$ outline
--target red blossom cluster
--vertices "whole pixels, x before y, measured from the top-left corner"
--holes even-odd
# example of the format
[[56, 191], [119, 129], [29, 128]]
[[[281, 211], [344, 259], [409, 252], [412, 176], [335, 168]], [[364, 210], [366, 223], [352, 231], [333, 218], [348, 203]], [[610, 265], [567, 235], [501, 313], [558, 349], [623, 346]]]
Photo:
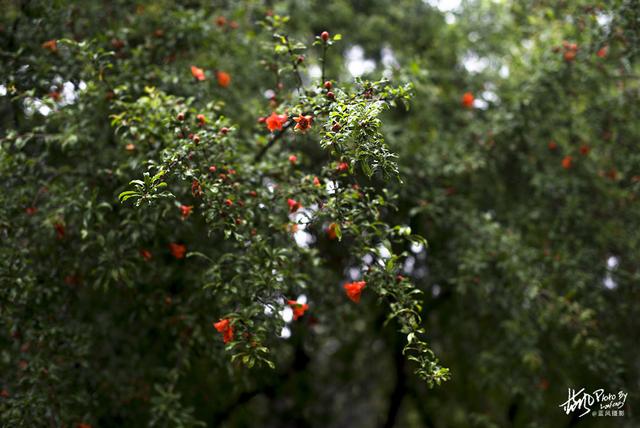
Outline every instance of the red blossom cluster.
[[185, 256], [187, 249], [185, 245], [176, 243], [170, 243], [169, 246], [170, 251], [174, 258], [179, 259], [183, 259]]
[[461, 103], [465, 108], [470, 109], [473, 107], [474, 101], [475, 99], [473, 93], [469, 92], [465, 92], [462, 97], [461, 99]]
[[366, 286], [366, 281], [359, 281], [355, 282], [348, 283], [343, 286], [347, 296], [349, 299], [356, 303], [359, 303], [362, 291]]
[[233, 341], [234, 337], [234, 331], [230, 319], [225, 318], [213, 323], [214, 328], [223, 335], [223, 341], [225, 344], [231, 341]]
[[299, 303], [297, 301], [293, 300], [288, 300], [288, 305], [292, 308], [293, 312], [293, 320], [297, 320], [304, 315], [304, 314], [308, 309], [308, 305]]

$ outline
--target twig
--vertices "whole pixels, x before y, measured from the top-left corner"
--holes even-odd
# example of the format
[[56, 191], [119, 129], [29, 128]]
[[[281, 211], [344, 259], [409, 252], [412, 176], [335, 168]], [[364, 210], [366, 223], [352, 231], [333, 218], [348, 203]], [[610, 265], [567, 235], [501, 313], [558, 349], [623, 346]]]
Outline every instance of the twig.
[[325, 65], [326, 59], [327, 45], [325, 42], [323, 45], [322, 63], [321, 80], [320, 85], [323, 85], [325, 81]]
[[286, 41], [286, 46], [289, 53], [292, 58], [293, 62], [293, 66], [295, 73], [297, 77], [298, 83], [297, 87], [298, 91], [301, 95], [304, 94], [303, 87], [303, 81], [300, 72], [298, 68], [298, 63], [297, 58], [298, 57], [294, 58], [295, 55], [291, 47], [290, 40], [289, 42], [288, 36], [284, 36], [284, 37]]

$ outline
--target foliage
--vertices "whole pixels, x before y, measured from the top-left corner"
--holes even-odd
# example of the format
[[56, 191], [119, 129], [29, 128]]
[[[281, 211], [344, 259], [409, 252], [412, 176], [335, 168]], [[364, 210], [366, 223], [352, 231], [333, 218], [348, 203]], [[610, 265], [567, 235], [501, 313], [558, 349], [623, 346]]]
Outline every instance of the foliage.
[[[4, 1], [0, 28], [0, 176], [0, 327], [0, 426], [407, 426], [565, 426], [573, 421], [560, 410], [568, 386], [631, 391], [630, 412], [639, 369], [635, 355], [640, 249], [639, 95], [640, 9], [635, 1], [466, 1], [454, 12], [441, 12], [432, 1], [238, 2]], [[353, 58], [359, 49], [374, 67], [358, 70]], [[631, 415], [614, 421], [633, 426]]]

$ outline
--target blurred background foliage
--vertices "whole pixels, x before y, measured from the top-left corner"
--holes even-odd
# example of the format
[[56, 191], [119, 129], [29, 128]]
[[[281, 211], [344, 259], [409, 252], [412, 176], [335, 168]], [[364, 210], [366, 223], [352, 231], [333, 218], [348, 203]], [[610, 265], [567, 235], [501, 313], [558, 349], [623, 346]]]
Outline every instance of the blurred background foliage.
[[[640, 271], [640, 83], [640, 3], [634, 0], [426, 1], [413, 0], [259, 1], [2, 1], [0, 27], [1, 192], [0, 197], [0, 389], [0, 420], [3, 426], [34, 426], [389, 427], [493, 427], [636, 426]], [[291, 17], [285, 31], [308, 46], [323, 31], [343, 35], [326, 57], [326, 75], [346, 88], [357, 78], [413, 84], [410, 108], [394, 107], [382, 115], [382, 134], [398, 161], [401, 182], [376, 175], [366, 183], [397, 195], [396, 210], [381, 210], [387, 225], [406, 225], [429, 241], [428, 247], [414, 243], [400, 270], [424, 292], [423, 322], [431, 348], [451, 373], [451, 380], [430, 389], [401, 354], [405, 343], [376, 301], [365, 297], [359, 306], [348, 303], [337, 285], [350, 278], [356, 252], [353, 239], [327, 240], [322, 229], [313, 231], [312, 251], [297, 256], [295, 240], [291, 239], [289, 275], [307, 286], [311, 313], [296, 322], [280, 321], [287, 333], [268, 341], [276, 369], [232, 365], [211, 322], [224, 315], [228, 302], [204, 285], [215, 275], [201, 256], [176, 260], [166, 247], [173, 241], [212, 258], [235, 253], [259, 272], [281, 255], [267, 246], [248, 255], [219, 237], [207, 237], [208, 224], [200, 215], [183, 222], [174, 201], [162, 202], [152, 209], [137, 209], [117, 201], [130, 179], [140, 177], [148, 159], [158, 159], [166, 122], [184, 106], [210, 113], [235, 133], [228, 152], [248, 160], [267, 143], [268, 134], [257, 119], [270, 113], [269, 100], [275, 87], [262, 20], [268, 14]], [[566, 416], [559, 405], [565, 401], [568, 387], [630, 392], [624, 418]], [[270, 169], [287, 168], [287, 156], [296, 152], [304, 170], [313, 171], [321, 156], [317, 136], [285, 137], [266, 159]], [[306, 87], [320, 79], [321, 49], [309, 48], [299, 68]], [[232, 77], [229, 87], [220, 86], [212, 75], [196, 84], [188, 68], [194, 64], [207, 70], [224, 70]], [[282, 92], [295, 91], [295, 74], [284, 74]], [[133, 118], [121, 131], [113, 117], [125, 111]], [[183, 183], [176, 200], [188, 202], [191, 192]], [[471, 106], [462, 105], [466, 92], [475, 95]], [[148, 249], [154, 260], [145, 261], [140, 249]], [[162, 91], [155, 99], [145, 87]]]

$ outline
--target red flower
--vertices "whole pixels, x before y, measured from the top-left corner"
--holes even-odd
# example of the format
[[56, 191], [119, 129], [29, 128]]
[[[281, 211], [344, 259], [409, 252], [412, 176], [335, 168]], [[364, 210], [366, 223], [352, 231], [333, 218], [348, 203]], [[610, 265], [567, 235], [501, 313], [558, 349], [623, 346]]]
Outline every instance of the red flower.
[[577, 44], [573, 43], [568, 43], [567, 41], [563, 41], [563, 45], [565, 52], [564, 51], [563, 57], [566, 62], [572, 62], [575, 58], [577, 54], [578, 47]]
[[9, 398], [10, 396], [9, 392], [5, 389], [2, 389], [0, 392], [0, 397], [5, 398]]
[[304, 133], [305, 132], [309, 129], [310, 129], [313, 121], [313, 119], [311, 115], [303, 116], [301, 113], [297, 118], [293, 118], [297, 123], [294, 129]]
[[297, 156], [295, 155], [290, 155], [289, 157], [289, 161], [292, 165], [296, 165], [297, 161]]
[[54, 39], [46, 41], [43, 43], [42, 43], [41, 47], [48, 50], [52, 52], [57, 52], [57, 41]]
[[473, 107], [474, 99], [474, 95], [470, 92], [465, 92], [462, 97], [461, 101], [462, 105], [466, 108], [471, 108]]
[[220, 16], [216, 18], [216, 23], [219, 27], [223, 27], [226, 25], [227, 21], [225, 17], [224, 16]]
[[198, 114], [196, 117], [196, 118], [198, 121], [200, 126], [202, 126], [206, 124], [206, 119], [204, 115], [202, 114]]
[[299, 303], [297, 301], [293, 300], [288, 300], [288, 305], [292, 308], [293, 312], [293, 320], [297, 320], [304, 315], [305, 311], [308, 310], [308, 305]]
[[76, 428], [92, 428], [92, 425], [85, 423], [80, 423], [76, 425]]
[[202, 81], [206, 79], [206, 77], [203, 69], [199, 68], [195, 66], [191, 66], [191, 72], [194, 78], [199, 81]]
[[61, 96], [60, 92], [56, 91], [53, 91], [48, 94], [51, 99], [57, 102], [58, 101], [60, 100]]
[[27, 207], [25, 210], [26, 214], [32, 216], [30, 215], [34, 215], [37, 211], [37, 208], [35, 207]]
[[327, 234], [329, 239], [331, 240], [335, 240], [337, 237], [337, 232], [336, 230], [338, 226], [336, 223], [330, 223], [327, 229]]
[[195, 179], [192, 181], [191, 192], [194, 197], [200, 197], [202, 194], [203, 193], [202, 188], [198, 180], [196, 179]]
[[223, 71], [217, 71], [216, 74], [218, 85], [225, 88], [229, 86], [231, 82], [231, 75]]
[[233, 340], [234, 336], [233, 327], [232, 327], [229, 319], [225, 318], [213, 324], [214, 328], [223, 335], [223, 341], [225, 344]]
[[548, 148], [553, 151], [557, 149], [557, 143], [554, 141], [550, 141], [548, 144]]
[[192, 212], [193, 208], [193, 206], [181, 205], [180, 208], [183, 221], [184, 220], [189, 217]]
[[59, 239], [63, 239], [65, 236], [66, 231], [65, 226], [61, 223], [58, 222], [53, 225], [57, 235], [58, 240]]
[[326, 42], [328, 41], [330, 36], [328, 32], [327, 31], [323, 31], [321, 34], [321, 39]]
[[174, 243], [170, 243], [169, 246], [171, 254], [177, 259], [182, 259], [186, 256], [185, 255], [187, 249], [185, 245], [181, 244]]
[[282, 130], [283, 126], [288, 119], [288, 116], [285, 114], [277, 114], [274, 111], [265, 121], [267, 128], [271, 131], [278, 130]]
[[293, 213], [299, 210], [302, 206], [301, 204], [293, 199], [290, 199], [290, 197], [287, 201], [289, 208], [290, 213]]
[[336, 171], [340, 172], [340, 173], [348, 171], [349, 167], [349, 164], [345, 162], [340, 162], [336, 168]]
[[141, 251], [140, 249], [140, 254], [146, 262], [150, 261], [153, 257], [151, 252], [150, 251], [146, 249], [142, 249]]
[[314, 176], [313, 183], [313, 185], [319, 187], [317, 186], [321, 186], [321, 183], [317, 176]]
[[227, 199], [224, 201], [225, 205], [226, 205], [230, 207], [233, 205], [233, 201], [231, 199]]
[[565, 169], [570, 169], [572, 166], [573, 160], [572, 156], [565, 156], [562, 161], [562, 167]]
[[585, 156], [589, 154], [590, 150], [591, 150], [589, 146], [585, 145], [582, 145], [579, 150], [580, 150], [580, 153]]
[[359, 281], [355, 282], [344, 284], [344, 288], [348, 298], [354, 302], [359, 303], [362, 292], [366, 285], [366, 281]]
[[607, 56], [608, 52], [608, 46], [604, 46], [598, 50], [596, 54], [598, 57], [603, 58]]

